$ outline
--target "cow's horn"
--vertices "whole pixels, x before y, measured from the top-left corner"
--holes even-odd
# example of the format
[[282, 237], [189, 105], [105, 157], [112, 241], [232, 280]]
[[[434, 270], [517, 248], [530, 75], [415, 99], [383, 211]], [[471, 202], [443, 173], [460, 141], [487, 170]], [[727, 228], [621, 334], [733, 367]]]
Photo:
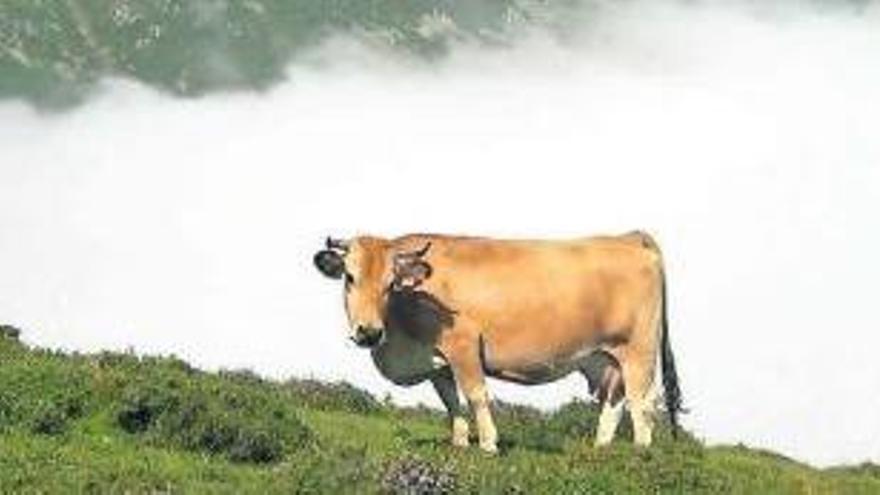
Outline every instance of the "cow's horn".
[[396, 255], [397, 258], [421, 258], [427, 253], [431, 246], [431, 242], [429, 240], [423, 247], [419, 249], [414, 251], [402, 252]]
[[421, 258], [422, 257], [428, 252], [431, 246], [431, 242], [429, 240], [420, 250], [416, 251], [415, 255]]
[[348, 252], [350, 244], [347, 240], [337, 239], [332, 238], [328, 236], [326, 239], [326, 245], [327, 249], [332, 250], [338, 250], [344, 252]]

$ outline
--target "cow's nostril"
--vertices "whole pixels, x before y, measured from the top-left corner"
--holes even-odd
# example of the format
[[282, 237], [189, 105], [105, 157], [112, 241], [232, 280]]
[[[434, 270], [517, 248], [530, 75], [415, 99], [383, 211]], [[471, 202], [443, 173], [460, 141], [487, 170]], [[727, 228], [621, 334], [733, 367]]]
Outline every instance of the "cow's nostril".
[[381, 341], [382, 335], [382, 330], [373, 330], [365, 335], [364, 342], [367, 347], [373, 347], [377, 345]]
[[356, 344], [362, 347], [373, 347], [379, 344], [382, 338], [384, 331], [380, 329], [359, 326], [354, 334], [351, 338]]

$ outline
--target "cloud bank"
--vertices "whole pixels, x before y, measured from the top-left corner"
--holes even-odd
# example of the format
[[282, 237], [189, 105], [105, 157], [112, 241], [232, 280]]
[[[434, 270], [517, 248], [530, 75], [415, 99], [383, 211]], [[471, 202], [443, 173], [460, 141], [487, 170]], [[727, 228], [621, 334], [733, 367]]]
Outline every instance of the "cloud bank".
[[[14, 102], [0, 107], [0, 319], [25, 327], [30, 342], [69, 349], [134, 348], [144, 352], [174, 352], [205, 367], [249, 367], [271, 376], [305, 375], [345, 379], [408, 402], [423, 400], [439, 406], [429, 386], [399, 389], [379, 378], [366, 354], [345, 342], [340, 288], [316, 274], [310, 260], [325, 235], [382, 234], [428, 231], [519, 237], [562, 237], [645, 228], [657, 234], [668, 259], [672, 337], [690, 413], [685, 424], [712, 442], [744, 442], [781, 451], [818, 464], [880, 458], [880, 373], [874, 287], [880, 275], [880, 231], [876, 215], [880, 185], [880, 14], [876, 7], [823, 9], [801, 5], [656, 4], [594, 3], [581, 29], [561, 39], [537, 32], [513, 47], [491, 50], [463, 44], [440, 64], [414, 66], [340, 36], [289, 69], [290, 81], [264, 94], [230, 93], [193, 100], [173, 99], [126, 81], [108, 81], [101, 96], [79, 110], [49, 117]], [[553, 386], [532, 388], [492, 383], [494, 396], [548, 406], [585, 394], [585, 383], [575, 377]]]

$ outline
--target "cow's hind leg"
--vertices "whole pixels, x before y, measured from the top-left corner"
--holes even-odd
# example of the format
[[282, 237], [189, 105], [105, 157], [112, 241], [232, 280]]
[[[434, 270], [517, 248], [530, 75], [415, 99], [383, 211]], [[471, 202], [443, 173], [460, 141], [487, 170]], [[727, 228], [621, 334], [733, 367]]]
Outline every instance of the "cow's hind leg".
[[[624, 365], [624, 375], [627, 382], [627, 403], [630, 411], [633, 427], [634, 442], [641, 446], [649, 446], [652, 441], [652, 435], [654, 423], [654, 401], [650, 391], [650, 380], [645, 377], [645, 372], [636, 365], [629, 367]], [[631, 383], [636, 385], [630, 387]]]
[[659, 312], [652, 309], [641, 320], [634, 332], [634, 339], [623, 347], [618, 355], [622, 370], [627, 404], [631, 415], [633, 426], [634, 441], [637, 445], [646, 446], [651, 445], [655, 414], [654, 380], [657, 352], [657, 331], [659, 320]]
[[601, 405], [601, 409], [595, 439], [595, 446], [603, 446], [611, 443], [622, 417], [623, 409], [624, 388], [622, 374], [619, 362], [608, 352], [600, 350], [592, 353], [581, 365], [581, 372], [587, 380], [591, 393]]
[[467, 447], [469, 443], [469, 425], [461, 406], [455, 381], [451, 371], [448, 367], [437, 373], [431, 380], [434, 387], [445, 407], [449, 417], [452, 436], [452, 445], [459, 447]]

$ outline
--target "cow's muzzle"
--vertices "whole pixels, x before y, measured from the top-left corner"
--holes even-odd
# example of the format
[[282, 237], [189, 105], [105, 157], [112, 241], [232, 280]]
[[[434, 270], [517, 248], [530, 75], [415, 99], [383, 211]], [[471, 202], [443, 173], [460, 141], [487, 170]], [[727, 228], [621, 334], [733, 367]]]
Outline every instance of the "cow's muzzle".
[[374, 328], [359, 326], [354, 333], [354, 335], [350, 337], [353, 342], [360, 347], [371, 348], [375, 347], [381, 343], [384, 335], [384, 330], [380, 328]]

